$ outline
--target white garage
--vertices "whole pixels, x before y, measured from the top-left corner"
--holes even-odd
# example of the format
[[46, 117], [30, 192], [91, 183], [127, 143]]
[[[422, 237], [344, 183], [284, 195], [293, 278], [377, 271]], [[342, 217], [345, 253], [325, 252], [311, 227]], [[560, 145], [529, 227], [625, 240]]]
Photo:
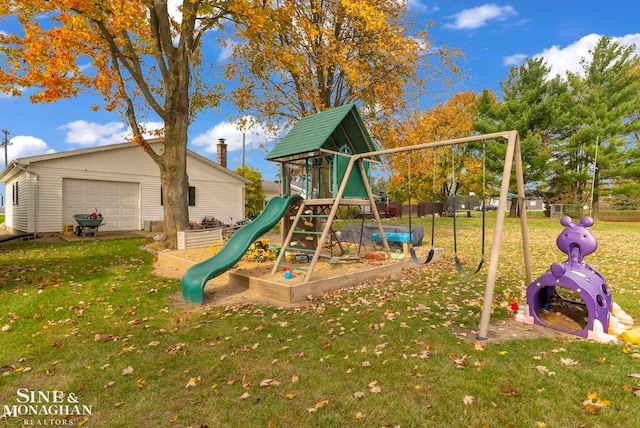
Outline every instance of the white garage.
[[139, 184], [130, 182], [105, 181], [73, 179], [63, 179], [63, 222], [76, 225], [73, 214], [88, 214], [96, 211], [104, 216], [104, 222], [100, 230], [139, 230], [140, 209]]
[[[128, 143], [108, 145], [14, 159], [0, 174], [0, 182], [5, 183], [7, 200], [5, 216], [5, 225], [8, 230], [29, 233], [61, 233], [67, 224], [76, 225], [73, 214], [90, 214], [96, 210], [103, 215], [105, 223], [99, 231], [141, 230], [147, 222], [162, 222], [164, 211], [158, 167], [140, 146]], [[189, 182], [189, 220], [198, 223], [205, 217], [215, 217], [219, 219], [244, 219], [244, 188], [250, 181], [222, 166], [188, 149], [187, 154], [187, 167]], [[162, 152], [162, 142], [154, 142], [158, 152]]]

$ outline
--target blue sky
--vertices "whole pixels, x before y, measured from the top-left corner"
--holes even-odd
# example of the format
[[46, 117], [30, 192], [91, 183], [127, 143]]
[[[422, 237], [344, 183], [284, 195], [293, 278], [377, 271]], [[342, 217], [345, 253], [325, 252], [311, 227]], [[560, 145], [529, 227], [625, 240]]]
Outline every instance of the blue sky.
[[[466, 56], [460, 64], [467, 78], [456, 85], [451, 93], [468, 89], [478, 92], [487, 87], [499, 93], [499, 82], [508, 75], [510, 66], [520, 64], [528, 57], [544, 57], [553, 72], [563, 74], [567, 70], [580, 71], [579, 59], [588, 54], [600, 36], [610, 36], [622, 43], [632, 43], [640, 47], [640, 0], [516, 0], [501, 2], [438, 0], [408, 0], [409, 9], [416, 12], [418, 21], [436, 23], [430, 30], [431, 39], [435, 46], [442, 44], [460, 49]], [[8, 160], [40, 154], [122, 142], [127, 129], [120, 116], [103, 111], [93, 112], [90, 106], [101, 101], [88, 93], [74, 99], [48, 104], [31, 104], [26, 90], [22, 98], [10, 97], [0, 92], [0, 130], [9, 130]], [[228, 167], [233, 169], [241, 164], [242, 133], [227, 121], [224, 109], [203, 112], [190, 128], [190, 149], [215, 161], [217, 138], [226, 138], [228, 145]], [[256, 167], [261, 171], [265, 180], [275, 180], [278, 165], [264, 161], [265, 152], [257, 147], [264, 138], [261, 129], [246, 134], [246, 164]], [[209, 60], [215, 63], [225, 56], [216, 45], [210, 44], [205, 47]], [[0, 22], [0, 32], [8, 33], [17, 30], [10, 22]], [[4, 167], [4, 154], [0, 148], [0, 169]], [[423, 104], [432, 104], [433, 100], [424, 99]], [[4, 185], [0, 185], [0, 193], [4, 194]]]

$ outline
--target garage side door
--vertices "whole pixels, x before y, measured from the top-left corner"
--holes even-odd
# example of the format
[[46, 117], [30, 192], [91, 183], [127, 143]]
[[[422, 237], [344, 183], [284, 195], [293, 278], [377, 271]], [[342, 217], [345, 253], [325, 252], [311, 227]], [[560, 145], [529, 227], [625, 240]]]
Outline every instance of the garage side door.
[[104, 230], [140, 230], [139, 217], [139, 183], [70, 179], [63, 179], [63, 223], [77, 224], [72, 215], [77, 214], [92, 213], [96, 209], [103, 215], [105, 224], [99, 229]]

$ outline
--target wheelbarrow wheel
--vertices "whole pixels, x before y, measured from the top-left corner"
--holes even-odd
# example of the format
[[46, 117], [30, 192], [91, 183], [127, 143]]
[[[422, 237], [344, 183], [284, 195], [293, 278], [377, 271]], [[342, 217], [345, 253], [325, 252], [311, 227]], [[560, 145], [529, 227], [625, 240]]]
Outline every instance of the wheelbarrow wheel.
[[77, 226], [75, 232], [77, 236], [81, 236], [82, 232], [82, 228], [81, 226]]

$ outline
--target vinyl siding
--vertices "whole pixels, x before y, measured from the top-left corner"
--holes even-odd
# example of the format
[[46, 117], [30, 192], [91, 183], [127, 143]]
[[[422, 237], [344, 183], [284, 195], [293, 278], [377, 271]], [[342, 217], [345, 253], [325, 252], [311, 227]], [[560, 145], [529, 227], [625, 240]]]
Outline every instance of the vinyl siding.
[[[163, 219], [163, 208], [160, 202], [160, 187], [158, 166], [139, 147], [131, 145], [114, 149], [30, 162], [29, 169], [35, 174], [31, 174], [31, 193], [28, 194], [28, 178], [25, 172], [16, 178], [25, 182], [20, 184], [20, 206], [11, 208], [7, 203], [7, 225], [21, 231], [46, 233], [51, 232], [61, 232], [63, 228], [62, 184], [63, 178], [106, 181], [131, 182], [139, 184], [140, 194], [140, 228], [147, 221], [159, 221]], [[244, 218], [243, 189], [245, 184], [229, 171], [207, 163], [197, 157], [189, 155], [187, 159], [187, 167], [190, 185], [196, 187], [196, 207], [189, 207], [190, 220], [200, 222], [204, 216], [213, 216], [225, 221], [231, 216], [235, 221]], [[27, 222], [27, 212], [31, 212], [31, 220]], [[38, 203], [34, 204], [37, 187]], [[8, 224], [13, 219], [15, 226]], [[11, 195], [7, 192], [8, 202]], [[7, 189], [12, 187], [8, 182]]]
[[200, 222], [206, 216], [210, 217], [212, 216], [226, 223], [233, 221], [234, 222], [244, 218], [243, 188], [241, 184], [227, 183], [219, 181], [214, 182], [201, 180], [195, 180], [190, 178], [189, 184], [196, 187], [196, 206], [189, 207], [189, 216], [191, 221]]
[[[30, 223], [33, 224], [33, 218], [28, 218], [31, 190], [31, 182], [28, 173], [22, 172], [13, 180], [6, 184], [5, 222], [6, 226], [20, 232], [33, 232], [33, 228], [30, 229]], [[18, 205], [13, 205], [14, 197], [13, 191], [15, 183], [18, 183]]]

